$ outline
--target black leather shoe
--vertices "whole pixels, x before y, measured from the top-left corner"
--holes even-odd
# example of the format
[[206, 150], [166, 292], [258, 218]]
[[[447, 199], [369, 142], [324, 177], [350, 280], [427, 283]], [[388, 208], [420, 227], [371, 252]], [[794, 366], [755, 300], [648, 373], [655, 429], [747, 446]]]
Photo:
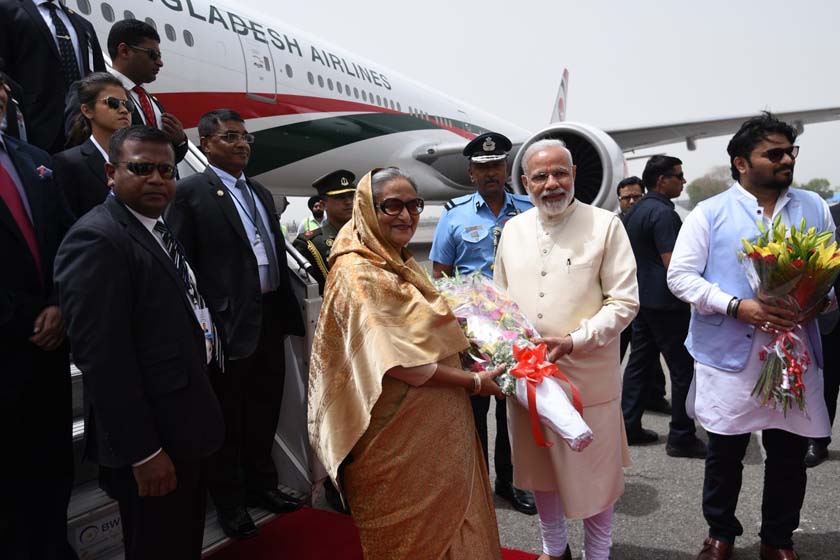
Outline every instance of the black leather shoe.
[[285, 513], [293, 511], [300, 508], [304, 503], [291, 497], [283, 493], [276, 489], [269, 490], [253, 490], [248, 492], [246, 503], [252, 507], [259, 507], [274, 513]]
[[663, 397], [659, 397], [661, 398], [656, 399], [651, 402], [646, 403], [645, 410], [669, 415], [672, 413], [672, 409], [671, 405], [667, 399]]
[[628, 431], [627, 434], [628, 445], [643, 445], [655, 443], [659, 440], [658, 434], [652, 430], [642, 428], [637, 431]]
[[240, 540], [247, 539], [256, 536], [259, 531], [245, 508], [241, 506], [226, 506], [224, 507], [217, 507], [217, 518], [223, 531], [229, 538]]
[[515, 510], [528, 515], [535, 515], [537, 512], [532, 493], [515, 488], [511, 483], [504, 483], [497, 481], [495, 485], [495, 493], [500, 497], [508, 501]]
[[680, 458], [693, 458], [704, 459], [707, 454], [707, 447], [705, 443], [698, 438], [695, 438], [693, 442], [687, 444], [677, 445], [666, 444], [666, 454], [671, 457]]
[[804, 460], [805, 466], [809, 468], [816, 467], [828, 458], [828, 452], [827, 445], [820, 441], [812, 439], [809, 439], [807, 451]]

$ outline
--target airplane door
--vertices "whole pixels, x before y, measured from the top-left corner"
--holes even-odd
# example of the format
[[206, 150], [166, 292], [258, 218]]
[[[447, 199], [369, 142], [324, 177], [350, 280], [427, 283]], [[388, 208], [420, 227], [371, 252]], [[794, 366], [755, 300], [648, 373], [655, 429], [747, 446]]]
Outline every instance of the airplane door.
[[463, 122], [463, 129], [467, 131], [467, 132], [471, 132], [468, 116], [466, 112], [462, 110], [458, 109], [458, 115], [459, 119]]
[[248, 97], [268, 103], [276, 103], [277, 97], [275, 69], [273, 59], [268, 45], [239, 34], [240, 43], [243, 51], [246, 69], [246, 85]]

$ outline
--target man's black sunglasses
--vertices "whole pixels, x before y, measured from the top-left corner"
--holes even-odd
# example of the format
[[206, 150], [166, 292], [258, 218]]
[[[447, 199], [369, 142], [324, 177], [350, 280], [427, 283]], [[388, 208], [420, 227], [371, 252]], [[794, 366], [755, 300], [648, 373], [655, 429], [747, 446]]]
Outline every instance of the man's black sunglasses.
[[176, 169], [175, 166], [167, 163], [156, 163], [140, 161], [124, 161], [122, 162], [114, 162], [114, 165], [124, 164], [129, 171], [134, 175], [146, 177], [151, 175], [156, 168], [162, 179], [167, 180], [174, 178]]
[[377, 207], [380, 210], [385, 214], [391, 216], [397, 216], [401, 214], [404, 208], [412, 215], [418, 215], [424, 210], [424, 199], [418, 198], [406, 201], [396, 198], [389, 198], [382, 201]]
[[799, 150], [799, 146], [794, 145], [786, 148], [773, 148], [766, 151], [761, 154], [764, 157], [774, 163], [777, 163], [783, 159], [785, 155], [787, 155], [794, 159], [798, 156]]
[[161, 59], [162, 55], [161, 51], [157, 49], [140, 47], [135, 45], [126, 45], [130, 48], [139, 51], [145, 52], [152, 61], [155, 62]]

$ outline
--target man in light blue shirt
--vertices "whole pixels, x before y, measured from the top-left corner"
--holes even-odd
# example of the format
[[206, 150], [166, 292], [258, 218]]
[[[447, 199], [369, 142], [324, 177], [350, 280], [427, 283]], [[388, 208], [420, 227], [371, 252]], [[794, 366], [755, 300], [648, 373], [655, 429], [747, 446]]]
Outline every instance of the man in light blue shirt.
[[[509, 176], [507, 157], [512, 145], [508, 138], [499, 133], [489, 132], [472, 139], [464, 149], [463, 155], [469, 159], [470, 180], [477, 190], [474, 194], [458, 197], [446, 203], [445, 210], [437, 225], [430, 255], [434, 275], [437, 279], [444, 275], [467, 274], [477, 271], [492, 279], [496, 248], [504, 224], [512, 217], [533, 207], [528, 196], [508, 193], [504, 188]], [[496, 400], [496, 440], [494, 461], [496, 472], [495, 492], [510, 502], [519, 511], [528, 514], [536, 514], [536, 508], [531, 494], [513, 487], [505, 402]], [[490, 397], [473, 396], [471, 402], [486, 461], [488, 456], [487, 414], [490, 404]]]

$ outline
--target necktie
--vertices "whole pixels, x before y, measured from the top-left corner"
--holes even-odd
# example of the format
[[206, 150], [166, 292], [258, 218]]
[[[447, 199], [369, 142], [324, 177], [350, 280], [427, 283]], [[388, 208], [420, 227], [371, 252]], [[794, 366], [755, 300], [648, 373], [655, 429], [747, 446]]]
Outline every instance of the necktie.
[[271, 240], [270, 234], [261, 216], [256, 207], [256, 203], [249, 187], [244, 179], [238, 179], [235, 185], [240, 191], [246, 201], [250, 215], [264, 246], [269, 263], [270, 282], [272, 289], [276, 289], [279, 285], [280, 273], [276, 255]]
[[29, 248], [39, 272], [39, 277], [43, 278], [43, 272], [40, 254], [34, 229], [32, 222], [29, 217], [23, 204], [22, 198], [11, 177], [2, 164], [0, 164], [0, 197], [4, 201], [23, 236]]
[[55, 28], [56, 36], [58, 44], [62, 70], [65, 85], [68, 86], [81, 78], [79, 70], [78, 62], [70, 34], [67, 28], [57, 13], [58, 7], [52, 2], [48, 2], [46, 6], [50, 13], [51, 19]]
[[157, 121], [149, 96], [143, 87], [139, 85], [137, 85], [132, 88], [139, 98], [141, 108], [143, 112], [147, 127], [154, 128], [158, 128]]
[[[189, 272], [187, 261], [182, 248], [169, 229], [161, 220], [155, 223], [154, 230], [160, 235], [167, 253], [172, 260], [180, 276], [191, 302], [195, 309], [203, 309], [207, 307], [203, 298], [199, 292], [195, 283]], [[210, 325], [209, 329], [212, 333], [213, 345], [209, 349], [208, 360], [214, 355], [219, 365], [223, 370], [222, 363], [223, 358], [221, 348], [216, 342], [218, 339], [218, 334], [215, 325]]]

